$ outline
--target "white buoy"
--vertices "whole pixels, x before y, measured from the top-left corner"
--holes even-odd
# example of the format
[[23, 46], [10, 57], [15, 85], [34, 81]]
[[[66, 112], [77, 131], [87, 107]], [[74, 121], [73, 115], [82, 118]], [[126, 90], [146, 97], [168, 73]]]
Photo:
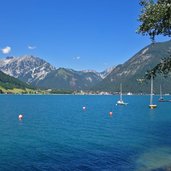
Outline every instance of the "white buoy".
[[23, 115], [21, 113], [18, 117], [19, 120], [22, 120], [23, 119]]
[[86, 110], [86, 108], [87, 107], [83, 106], [83, 110]]

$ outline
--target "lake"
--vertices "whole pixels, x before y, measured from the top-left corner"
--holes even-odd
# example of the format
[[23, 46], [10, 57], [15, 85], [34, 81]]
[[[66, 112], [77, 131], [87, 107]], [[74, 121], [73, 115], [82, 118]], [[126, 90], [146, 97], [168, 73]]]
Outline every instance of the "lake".
[[[63, 95], [0, 95], [0, 170], [5, 171], [53, 171], [57, 170], [62, 171], [150, 171], [154, 170], [161, 171], [171, 166], [171, 103], [167, 103], [157, 102], [158, 98], [156, 95], [154, 99], [158, 106], [155, 110], [148, 109], [149, 100], [149, 96], [123, 96], [125, 102], [129, 102], [127, 106], [115, 106], [118, 96], [85, 96]], [[23, 120], [18, 120], [18, 114], [23, 114]], [[110, 111], [114, 112], [112, 116], [108, 115]], [[82, 109], [85, 105], [85, 110]]]

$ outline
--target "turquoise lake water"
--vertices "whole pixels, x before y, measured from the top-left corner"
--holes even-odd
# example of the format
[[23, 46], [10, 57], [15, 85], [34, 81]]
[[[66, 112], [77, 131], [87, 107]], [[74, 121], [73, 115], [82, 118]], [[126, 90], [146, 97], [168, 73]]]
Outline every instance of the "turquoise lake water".
[[[124, 101], [130, 103], [126, 106], [115, 106], [118, 96], [83, 96], [61, 95], [34, 95], [30, 96], [26, 95], [0, 95], [0, 171], [51, 171], [129, 171], [158, 171], [171, 165], [171, 103], [161, 103], [157, 102], [158, 97], [155, 95], [154, 100], [158, 106], [155, 110], [148, 109], [149, 100], [149, 96], [124, 96]], [[18, 119], [18, 114], [23, 114], [24, 118], [20, 122]], [[108, 115], [110, 111], [114, 112], [112, 116]], [[81, 109], [86, 105], [86, 110]]]

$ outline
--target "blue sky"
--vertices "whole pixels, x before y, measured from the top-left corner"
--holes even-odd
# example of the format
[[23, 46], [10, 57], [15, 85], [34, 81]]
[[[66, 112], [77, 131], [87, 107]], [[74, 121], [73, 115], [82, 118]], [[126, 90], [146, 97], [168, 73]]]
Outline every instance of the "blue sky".
[[[136, 34], [136, 30], [139, 24], [137, 20], [140, 11], [139, 0], [126, 0], [122, 1], [108, 0], [1, 0], [0, 13], [1, 18], [0, 25], [0, 40], [1, 58], [8, 56], [34, 55], [44, 59], [57, 67], [65, 67], [77, 70], [92, 69], [100, 71], [112, 66], [123, 63], [145, 46], [151, 43], [149, 38]], [[161, 42], [166, 39], [160, 38]]]

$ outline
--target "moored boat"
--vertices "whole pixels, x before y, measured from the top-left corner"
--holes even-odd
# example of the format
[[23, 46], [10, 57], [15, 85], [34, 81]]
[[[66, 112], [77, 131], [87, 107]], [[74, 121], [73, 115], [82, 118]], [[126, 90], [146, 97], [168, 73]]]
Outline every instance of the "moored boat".
[[153, 75], [151, 75], [151, 87], [150, 100], [149, 108], [152, 109], [156, 108], [158, 106], [155, 104], [153, 104]]
[[129, 103], [125, 103], [122, 98], [122, 84], [120, 84], [120, 98], [117, 102], [116, 105], [127, 105]]

